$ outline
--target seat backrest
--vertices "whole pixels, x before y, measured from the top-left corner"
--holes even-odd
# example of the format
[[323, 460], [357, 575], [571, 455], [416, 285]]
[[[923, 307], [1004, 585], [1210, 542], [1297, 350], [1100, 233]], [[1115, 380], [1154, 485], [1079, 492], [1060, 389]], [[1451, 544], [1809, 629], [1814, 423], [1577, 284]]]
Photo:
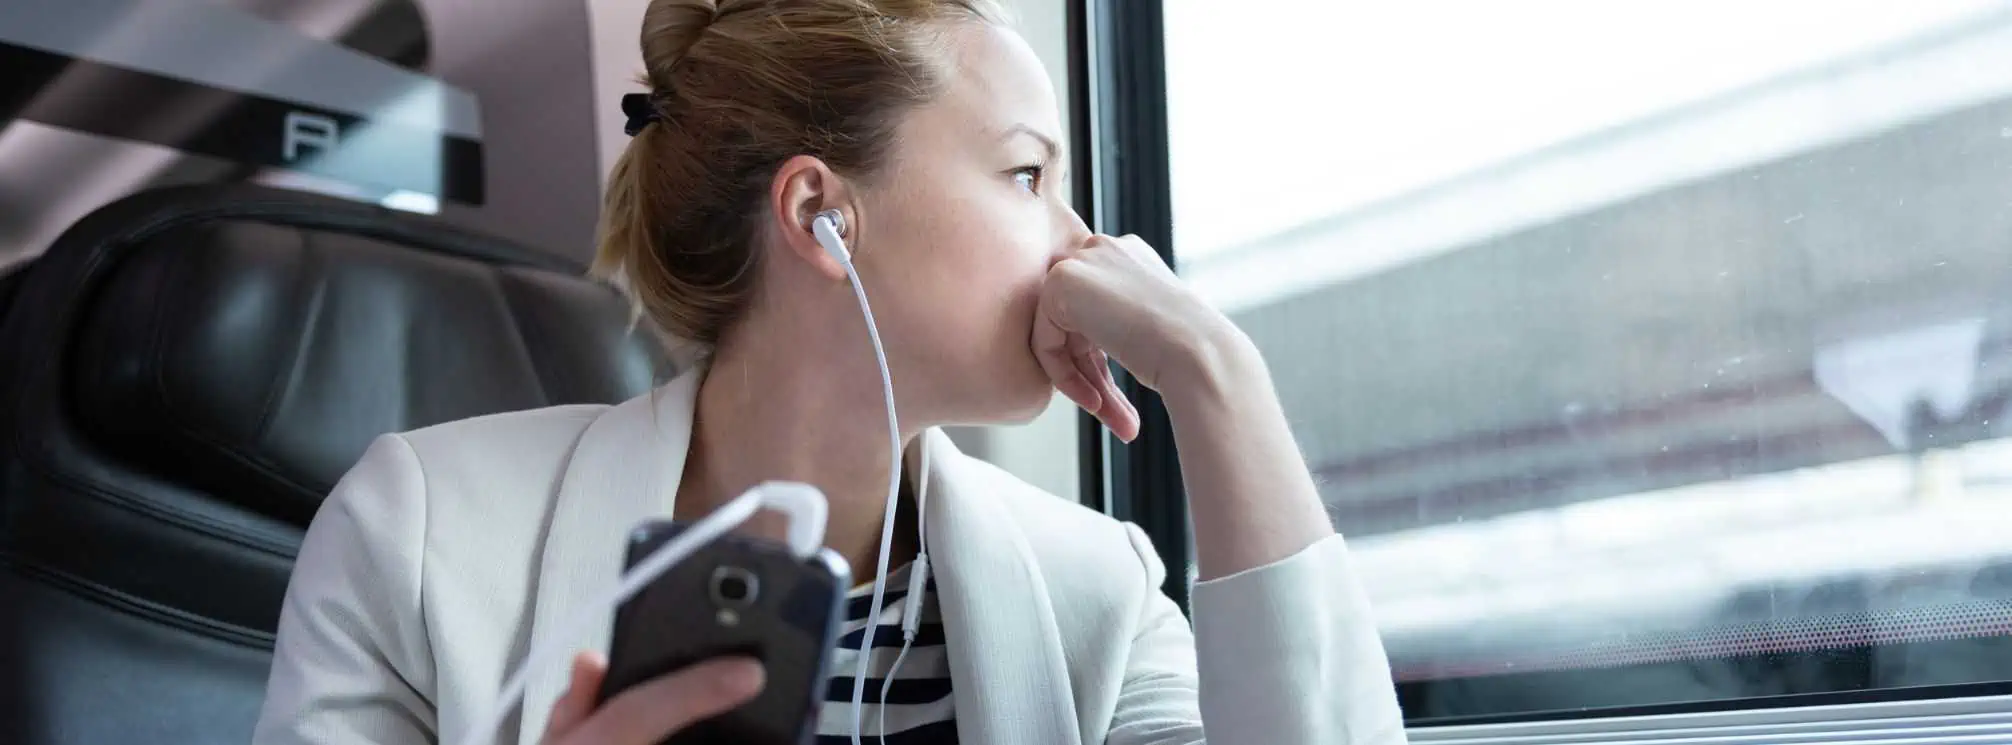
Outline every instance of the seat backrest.
[[12, 309], [0, 322], [0, 730], [17, 745], [125, 742], [246, 742], [261, 701], [277, 615], [299, 540], [322, 498], [376, 435], [477, 415], [566, 403], [612, 403], [643, 393], [672, 371], [617, 294], [560, 258], [373, 206], [252, 186], [203, 186], [149, 191], [109, 205], [82, 219], [21, 275]]

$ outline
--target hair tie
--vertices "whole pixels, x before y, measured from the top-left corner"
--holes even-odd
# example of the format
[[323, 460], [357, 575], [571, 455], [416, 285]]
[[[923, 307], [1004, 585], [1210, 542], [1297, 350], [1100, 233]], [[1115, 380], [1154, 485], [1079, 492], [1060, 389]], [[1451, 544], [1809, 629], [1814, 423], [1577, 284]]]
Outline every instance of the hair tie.
[[632, 93], [623, 95], [621, 102], [621, 108], [627, 119], [624, 130], [628, 136], [634, 137], [646, 126], [662, 118], [653, 104], [648, 94]]

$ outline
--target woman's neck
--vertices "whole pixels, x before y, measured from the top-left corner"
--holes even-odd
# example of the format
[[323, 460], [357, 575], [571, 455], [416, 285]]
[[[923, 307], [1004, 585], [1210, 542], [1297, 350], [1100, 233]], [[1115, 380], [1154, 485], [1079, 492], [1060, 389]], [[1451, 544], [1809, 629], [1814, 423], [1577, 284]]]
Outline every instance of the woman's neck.
[[[698, 519], [757, 484], [773, 480], [799, 481], [819, 487], [831, 503], [825, 543], [849, 562], [856, 582], [873, 580], [890, 474], [890, 448], [881, 382], [877, 368], [862, 374], [837, 365], [814, 370], [804, 368], [800, 351], [789, 360], [761, 359], [760, 348], [743, 345], [727, 349], [710, 362], [697, 396], [690, 448], [673, 515], [680, 520]], [[749, 521], [749, 533], [780, 538], [785, 524], [783, 516], [764, 513]], [[890, 567], [909, 559], [914, 551], [912, 536], [898, 536]], [[905, 445], [914, 435], [904, 430], [900, 439]]]

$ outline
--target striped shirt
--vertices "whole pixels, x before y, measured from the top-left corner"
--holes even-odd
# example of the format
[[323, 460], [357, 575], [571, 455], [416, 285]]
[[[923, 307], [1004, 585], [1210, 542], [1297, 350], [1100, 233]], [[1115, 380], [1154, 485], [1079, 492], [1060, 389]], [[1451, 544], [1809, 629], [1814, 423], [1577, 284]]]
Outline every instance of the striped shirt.
[[[888, 576], [882, 610], [875, 628], [861, 713], [860, 729], [862, 745], [879, 745], [883, 739], [882, 723], [884, 717], [886, 745], [954, 745], [957, 741], [949, 666], [943, 626], [937, 609], [934, 578], [925, 583], [918, 633], [888, 685], [888, 675], [903, 647], [901, 628], [911, 565], [903, 565]], [[817, 727], [819, 745], [850, 745], [852, 730], [852, 697], [862, 641], [872, 598], [871, 583], [850, 591], [841, 638], [831, 657], [831, 674]]]

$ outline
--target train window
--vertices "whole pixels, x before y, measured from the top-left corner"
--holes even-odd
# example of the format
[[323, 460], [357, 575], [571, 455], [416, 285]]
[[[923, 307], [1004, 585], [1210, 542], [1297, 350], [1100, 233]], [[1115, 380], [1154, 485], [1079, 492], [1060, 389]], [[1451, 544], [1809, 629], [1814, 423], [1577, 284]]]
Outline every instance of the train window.
[[1174, 245], [1181, 272], [1264, 349], [1337, 527], [1351, 537], [1410, 717], [1420, 724], [2003, 693], [2012, 674], [2012, 5], [1998, 0], [1746, 0], [1286, 3], [1225, 13], [1217, 2], [1170, 0], [1164, 11]]

